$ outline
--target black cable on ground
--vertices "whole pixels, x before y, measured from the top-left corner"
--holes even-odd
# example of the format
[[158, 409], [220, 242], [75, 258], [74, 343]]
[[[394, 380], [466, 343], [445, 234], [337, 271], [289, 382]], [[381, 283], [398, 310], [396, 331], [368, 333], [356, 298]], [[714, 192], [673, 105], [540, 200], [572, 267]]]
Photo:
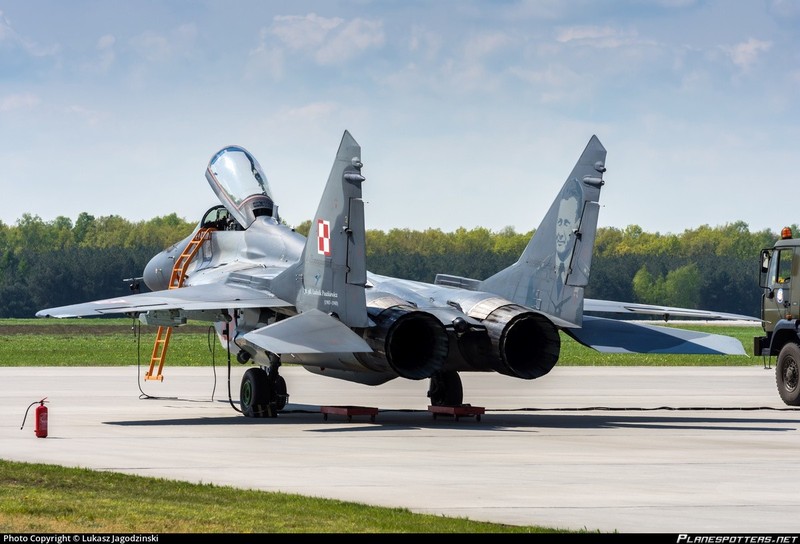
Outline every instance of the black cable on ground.
[[241, 409], [236, 406], [233, 402], [231, 392], [231, 361], [230, 338], [230, 324], [226, 322], [226, 349], [227, 355], [228, 377], [228, 397], [229, 403], [233, 409], [239, 413], [243, 413]]
[[213, 336], [214, 326], [210, 325], [207, 331], [207, 343], [208, 347], [211, 357], [212, 368], [214, 379], [214, 383], [212, 389], [211, 400], [213, 403], [217, 382], [216, 367], [215, 354], [216, 342], [212, 340]]
[[[668, 406], [652, 407], [647, 408], [643, 407], [618, 407], [592, 406], [590, 407], [576, 407], [572, 408], [568, 407], [554, 408], [534, 408], [490, 409], [495, 412], [555, 411], [553, 412], [566, 411], [572, 412], [585, 411], [657, 411], [661, 410], [670, 411], [758, 411], [762, 410], [773, 411], [800, 411], [800, 407], [791, 407], [777, 408], [765, 406], [757, 407], [672, 407]], [[491, 410], [487, 407], [487, 411]]]

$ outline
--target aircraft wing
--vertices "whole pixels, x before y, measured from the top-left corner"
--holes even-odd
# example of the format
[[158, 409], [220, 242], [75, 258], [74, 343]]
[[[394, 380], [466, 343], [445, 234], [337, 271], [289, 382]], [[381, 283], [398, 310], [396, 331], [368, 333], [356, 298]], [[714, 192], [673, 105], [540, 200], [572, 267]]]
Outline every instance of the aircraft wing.
[[582, 327], [563, 330], [580, 343], [603, 353], [647, 353], [680, 354], [747, 355], [740, 341], [732, 337], [676, 328], [650, 325], [584, 315]]
[[36, 317], [54, 317], [59, 318], [82, 317], [96, 317], [101, 315], [139, 313], [155, 310], [171, 310], [175, 309], [192, 310], [221, 310], [234, 308], [283, 307], [292, 306], [270, 292], [240, 285], [212, 283], [138, 294], [40, 310], [36, 313]]
[[751, 321], [757, 323], [762, 321], [758, 318], [746, 315], [673, 307], [593, 299], [586, 298], [584, 302], [584, 312], [607, 313], [638, 314], [652, 316], [660, 316], [667, 320], [672, 317], [686, 317], [710, 320], [732, 320]]

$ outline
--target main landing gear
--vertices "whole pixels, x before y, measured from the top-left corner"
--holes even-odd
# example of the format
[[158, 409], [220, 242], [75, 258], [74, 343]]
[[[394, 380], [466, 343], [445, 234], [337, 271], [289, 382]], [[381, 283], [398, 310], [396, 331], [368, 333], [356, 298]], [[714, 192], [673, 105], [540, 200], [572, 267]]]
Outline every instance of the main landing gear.
[[[277, 417], [278, 413], [285, 408], [289, 397], [285, 380], [278, 372], [280, 361], [274, 360], [266, 370], [262, 367], [254, 367], [247, 370], [243, 375], [240, 391], [240, 404], [243, 415], [256, 418]], [[427, 394], [432, 406], [461, 406], [463, 402], [463, 387], [459, 374], [454, 371], [438, 372], [430, 378], [430, 385]]]
[[460, 406], [463, 402], [463, 389], [460, 377], [456, 371], [444, 371], [434, 374], [430, 379], [430, 386], [427, 394], [433, 406]]
[[243, 376], [240, 389], [240, 404], [243, 415], [256, 418], [277, 417], [278, 413], [285, 408], [289, 397], [285, 380], [278, 372], [280, 361], [273, 361], [266, 370], [262, 367], [256, 367], [248, 369]]

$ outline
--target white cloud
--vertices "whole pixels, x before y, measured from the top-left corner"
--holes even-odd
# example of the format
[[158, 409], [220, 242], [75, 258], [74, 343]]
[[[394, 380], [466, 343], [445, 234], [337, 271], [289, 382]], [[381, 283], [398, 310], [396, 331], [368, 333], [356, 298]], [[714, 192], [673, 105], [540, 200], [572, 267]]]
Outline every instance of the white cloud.
[[692, 92], [707, 91], [713, 87], [713, 81], [710, 75], [706, 70], [695, 69], [683, 72], [680, 81], [680, 90], [683, 92]]
[[574, 8], [562, 0], [522, 0], [517, 3], [509, 5], [506, 11], [506, 16], [509, 20], [530, 19], [553, 20], [563, 17]]
[[18, 34], [2, 11], [0, 11], [0, 42], [5, 42], [19, 47], [29, 55], [33, 57], [44, 57], [56, 55], [60, 50], [58, 45], [43, 46]]
[[442, 47], [443, 39], [440, 34], [430, 31], [419, 25], [412, 25], [409, 41], [409, 50], [415, 53], [421, 53], [425, 59], [431, 60], [436, 58]]
[[576, 85], [580, 80], [580, 76], [573, 70], [566, 66], [556, 65], [548, 65], [542, 69], [538, 70], [515, 67], [510, 70], [511, 73], [528, 83], [542, 84], [551, 87], [571, 87]]
[[98, 125], [106, 116], [104, 113], [84, 107], [80, 105], [73, 105], [66, 107], [66, 113], [68, 114], [77, 116], [84, 124], [92, 126]]
[[131, 39], [131, 45], [142, 57], [151, 62], [166, 62], [178, 58], [191, 56], [195, 48], [198, 34], [196, 26], [190, 23], [178, 26], [166, 35], [161, 34], [151, 31], [147, 31]]
[[282, 44], [291, 49], [301, 51], [312, 55], [316, 62], [323, 65], [335, 64], [346, 61], [373, 47], [381, 47], [386, 39], [381, 21], [356, 18], [345, 24], [345, 20], [340, 18], [325, 18], [312, 13], [305, 16], [276, 16], [270, 31]]
[[623, 46], [634, 45], [653, 44], [652, 40], [644, 40], [640, 38], [635, 30], [624, 30], [608, 26], [572, 26], [559, 28], [556, 33], [555, 37], [558, 42], [567, 44], [572, 43], [583, 45], [588, 45], [601, 48], [614, 48]]
[[0, 111], [5, 112], [20, 110], [29, 110], [33, 109], [41, 103], [39, 97], [31, 93], [9, 95], [0, 98]]
[[97, 60], [89, 65], [89, 69], [97, 70], [101, 72], [107, 71], [114, 63], [116, 59], [115, 45], [116, 41], [115, 36], [107, 34], [100, 37], [97, 42], [96, 48], [98, 52]]
[[563, 43], [565, 42], [576, 41], [602, 39], [615, 36], [618, 32], [610, 27], [584, 26], [572, 26], [574, 27], [561, 28], [557, 33], [556, 40]]
[[697, 0], [657, 0], [657, 4], [663, 7], [668, 8], [683, 8], [697, 4]]
[[763, 41], [753, 38], [751, 38], [745, 42], [729, 47], [723, 47], [723, 49], [729, 56], [733, 63], [744, 71], [748, 71], [756, 62], [761, 53], [769, 51], [772, 46], [772, 42]]
[[500, 50], [505, 48], [512, 43], [512, 39], [507, 33], [499, 32], [482, 33], [477, 36], [468, 39], [465, 45], [465, 56], [469, 59], [480, 59], [490, 55]]
[[285, 45], [291, 49], [307, 51], [315, 50], [323, 45], [329, 32], [342, 24], [344, 20], [340, 18], [325, 18], [312, 13], [304, 16], [275, 16], [270, 32], [274, 35]]
[[374, 47], [381, 47], [385, 41], [385, 36], [382, 22], [359, 19], [355, 19], [346, 25], [332, 37], [330, 41], [317, 51], [315, 58], [323, 65], [334, 64], [346, 61]]
[[[640, 223], [646, 230], [676, 230], [721, 218], [758, 223], [753, 207], [733, 208], [742, 197], [725, 191], [731, 172], [701, 170], [718, 194], [731, 196], [715, 217], [668, 213], [643, 186], [662, 152], [678, 157], [671, 149], [704, 146], [719, 154], [732, 146], [716, 135], [757, 131], [768, 136], [743, 153], [740, 161], [753, 164], [766, 153], [777, 158], [769, 172], [791, 171], [792, 143], [797, 139], [798, 49], [797, 19], [782, 17], [795, 4], [784, 2], [672, 1], [515, 0], [511, 2], [318, 2], [293, 6], [247, 0], [248, 10], [230, 10], [218, 3], [138, 3], [136, 8], [113, 10], [85, 0], [46, 2], [53, 9], [37, 9], [32, 2], [0, 2], [0, 109], [6, 150], [43, 157], [64, 156], [56, 187], [88, 185], [90, 176], [69, 169], [77, 149], [115, 148], [115, 155], [96, 152], [97, 172], [113, 171], [120, 184], [136, 185], [141, 194], [157, 192], [178, 161], [187, 165], [174, 184], [189, 184], [185, 200], [162, 198], [157, 213], [176, 211], [184, 217], [202, 212], [208, 202], [202, 170], [210, 152], [231, 141], [252, 147], [274, 178], [284, 211], [301, 220], [313, 212], [305, 180], [325, 180], [341, 129], [348, 128], [364, 146], [374, 180], [368, 196], [383, 211], [369, 217], [372, 227], [516, 226], [517, 230], [531, 229], [531, 205], [543, 180], [561, 180], [575, 160], [570, 150], [585, 143], [584, 137], [597, 132], [609, 150], [610, 180], [604, 199], [609, 205], [601, 217], [606, 224]], [[503, 179], [502, 193], [532, 196], [509, 203], [509, 211], [464, 198], [446, 210], [436, 204], [398, 216], [391, 209], [405, 184], [414, 181], [416, 160], [404, 176], [396, 173], [406, 154], [431, 156], [419, 190], [445, 196], [454, 183], [482, 183], [474, 174], [486, 141], [504, 158], [480, 169], [492, 180]], [[73, 198], [84, 190], [58, 199], [53, 213], [109, 213], [111, 202]], [[11, 194], [3, 220], [15, 220], [19, 209], [44, 215], [47, 203]], [[145, 175], [134, 166], [144, 148], [143, 141], [166, 171]], [[114, 212], [143, 219], [152, 211], [113, 199]], [[630, 165], [644, 149], [651, 151], [654, 162]], [[730, 85], [748, 67], [760, 76]], [[36, 175], [35, 169], [17, 169], [20, 180]], [[636, 120], [650, 114], [659, 116], [654, 126]], [[664, 119], [681, 122], [664, 134]], [[695, 164], [669, 172], [683, 176]], [[705, 127], [702, 139], [685, 136]], [[449, 145], [456, 149], [450, 158], [440, 151]], [[551, 157], [564, 147], [563, 162]], [[310, 168], [309, 156], [322, 165]], [[132, 167], [118, 165], [127, 156]], [[54, 57], [34, 56], [50, 50]]]
[[260, 79], [265, 76], [273, 80], [281, 80], [284, 74], [284, 51], [278, 47], [274, 47], [269, 44], [267, 39], [269, 32], [268, 28], [260, 30], [260, 37], [258, 46], [249, 52], [245, 70], [245, 79]]
[[116, 39], [113, 35], [107, 34], [98, 39], [97, 46], [97, 50], [105, 50], [113, 47], [115, 43]]
[[320, 118], [328, 116], [337, 109], [337, 105], [332, 102], [315, 102], [296, 108], [287, 109], [284, 113], [284, 118], [292, 120], [316, 120]]
[[769, 4], [769, 9], [773, 12], [782, 17], [793, 18], [800, 17], [800, 3], [796, 0], [772, 0]]
[[11, 39], [15, 34], [8, 20], [5, 16], [1, 10], [0, 12], [0, 41], [5, 41]]

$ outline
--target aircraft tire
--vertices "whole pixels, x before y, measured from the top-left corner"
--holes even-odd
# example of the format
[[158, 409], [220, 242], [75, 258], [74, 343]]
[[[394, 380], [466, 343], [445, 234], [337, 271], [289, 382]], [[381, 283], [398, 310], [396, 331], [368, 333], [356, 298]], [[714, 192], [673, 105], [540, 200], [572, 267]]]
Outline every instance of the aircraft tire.
[[783, 346], [779, 354], [776, 369], [776, 383], [779, 394], [784, 403], [791, 406], [800, 406], [800, 346], [792, 342]]
[[260, 368], [253, 367], [247, 370], [243, 376], [240, 389], [240, 404], [242, 413], [247, 417], [254, 417], [258, 418], [269, 417], [271, 411], [270, 408], [270, 390], [267, 372]]
[[430, 379], [430, 385], [428, 393], [432, 405], [437, 406], [460, 406], [463, 402], [463, 387], [460, 377], [456, 371], [445, 371], [434, 374]]

